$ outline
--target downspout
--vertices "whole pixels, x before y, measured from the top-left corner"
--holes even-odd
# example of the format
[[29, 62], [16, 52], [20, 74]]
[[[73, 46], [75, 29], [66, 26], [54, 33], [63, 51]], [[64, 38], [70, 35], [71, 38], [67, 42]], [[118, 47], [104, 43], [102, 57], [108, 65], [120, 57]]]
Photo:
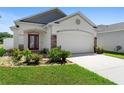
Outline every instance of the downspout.
[[97, 43], [97, 29], [96, 31], [97, 27], [94, 28], [95, 33], [94, 42], [94, 53], [96, 53]]
[[94, 37], [94, 53], [96, 53], [97, 43], [97, 37]]

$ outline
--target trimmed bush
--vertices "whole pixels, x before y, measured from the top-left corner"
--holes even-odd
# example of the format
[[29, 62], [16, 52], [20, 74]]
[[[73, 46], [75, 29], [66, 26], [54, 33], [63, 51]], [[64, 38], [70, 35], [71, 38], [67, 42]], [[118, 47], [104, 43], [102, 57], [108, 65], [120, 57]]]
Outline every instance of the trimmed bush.
[[48, 56], [50, 59], [50, 63], [60, 63], [61, 61], [61, 56], [60, 58], [61, 53], [61, 49], [59, 48], [53, 48], [53, 50], [52, 48], [50, 52], [49, 50]]
[[117, 51], [117, 52], [123, 48], [119, 45], [117, 47], [116, 45], [115, 51]]
[[21, 60], [22, 56], [23, 55], [19, 55], [17, 56], [13, 56], [12, 59], [14, 63], [17, 63]]
[[12, 56], [13, 50], [14, 49], [9, 49], [7, 50], [6, 51], [6, 55], [8, 56]]
[[33, 60], [36, 65], [40, 64], [39, 60], [40, 61], [43, 57], [42, 55], [36, 54], [35, 53], [31, 55], [31, 59]]
[[98, 54], [102, 54], [104, 52], [103, 48], [97, 47], [96, 50], [97, 55]]
[[12, 57], [13, 55], [12, 59], [14, 63], [16, 63], [20, 61], [23, 55], [22, 56], [22, 51], [21, 51], [18, 49], [14, 49], [10, 52], [12, 52]]
[[62, 60], [63, 63], [66, 63], [66, 58], [71, 56], [71, 52], [63, 50], [61, 50], [61, 55], [60, 56]]
[[42, 49], [40, 53], [43, 54], [48, 54], [49, 50], [45, 48], [43, 50]]
[[17, 56], [22, 53], [21, 52], [19, 49], [13, 49], [12, 52], [12, 56], [16, 57]]
[[28, 49], [24, 50], [23, 49], [23, 54], [25, 57], [25, 61], [26, 63], [30, 62], [32, 53], [32, 51]]
[[23, 55], [26, 56], [31, 56], [32, 52], [31, 50], [27, 49], [25, 50], [23, 50]]
[[3, 48], [0, 48], [0, 57], [4, 55], [6, 52], [7, 51]]
[[70, 56], [72, 54], [68, 51], [66, 51], [59, 49], [61, 48], [53, 48], [48, 54], [49, 59], [50, 58], [49, 62], [52, 63], [62, 63], [60, 64], [66, 63], [66, 58]]

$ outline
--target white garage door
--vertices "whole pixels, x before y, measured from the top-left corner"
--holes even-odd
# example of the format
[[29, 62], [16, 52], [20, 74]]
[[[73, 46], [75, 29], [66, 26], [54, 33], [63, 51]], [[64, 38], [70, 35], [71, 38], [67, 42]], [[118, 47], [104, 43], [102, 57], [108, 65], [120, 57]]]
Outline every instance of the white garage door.
[[70, 51], [73, 53], [80, 53], [93, 52], [94, 50], [94, 38], [92, 34], [86, 32], [80, 31], [60, 31], [62, 32], [57, 32], [57, 46], [61, 46], [62, 49]]

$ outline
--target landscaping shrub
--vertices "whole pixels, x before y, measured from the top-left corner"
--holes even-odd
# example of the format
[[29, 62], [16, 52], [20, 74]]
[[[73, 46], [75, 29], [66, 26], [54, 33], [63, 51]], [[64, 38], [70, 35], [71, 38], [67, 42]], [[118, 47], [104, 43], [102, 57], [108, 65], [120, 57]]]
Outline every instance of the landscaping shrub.
[[68, 51], [66, 51], [59, 49], [61, 48], [53, 48], [48, 54], [49, 59], [50, 58], [49, 62], [52, 63], [61, 63], [62, 64], [66, 62], [66, 58], [70, 56], [72, 54]]
[[19, 55], [17, 56], [13, 56], [12, 59], [14, 63], [17, 63], [21, 60], [22, 56], [23, 55]]
[[0, 48], [0, 57], [4, 55], [6, 52], [7, 51], [3, 48]]
[[97, 55], [98, 54], [102, 54], [104, 52], [103, 48], [97, 47], [96, 50]]
[[25, 58], [25, 62], [27, 63], [30, 62], [32, 53], [31, 50], [27, 49], [25, 50], [23, 50], [23, 54]]
[[23, 55], [22, 56], [22, 51], [21, 51], [18, 49], [13, 49], [12, 52], [12, 59], [14, 63], [15, 63], [19, 62]]
[[62, 60], [62, 63], [66, 63], [66, 58], [69, 57], [70, 57], [71, 53], [69, 51], [61, 50], [61, 52], [60, 56]]
[[53, 48], [53, 50], [52, 48], [50, 52], [49, 50], [48, 57], [50, 58], [49, 62], [52, 63], [56, 62], [54, 63], [60, 63], [61, 61], [61, 56], [60, 58], [61, 53], [61, 49], [59, 48]]
[[20, 53], [21, 55], [21, 51], [18, 49], [13, 49], [12, 52], [12, 56], [16, 56], [15, 57], [19, 55]]
[[31, 56], [31, 58], [34, 62], [37, 66], [40, 62], [39, 61], [44, 57], [41, 55], [33, 53]]
[[119, 45], [117, 47], [116, 45], [115, 51], [117, 51], [117, 52], [123, 48]]
[[8, 56], [12, 56], [13, 49], [10, 49], [6, 50], [6, 55]]
[[49, 50], [45, 48], [43, 50], [42, 49], [40, 53], [43, 54], [48, 54]]

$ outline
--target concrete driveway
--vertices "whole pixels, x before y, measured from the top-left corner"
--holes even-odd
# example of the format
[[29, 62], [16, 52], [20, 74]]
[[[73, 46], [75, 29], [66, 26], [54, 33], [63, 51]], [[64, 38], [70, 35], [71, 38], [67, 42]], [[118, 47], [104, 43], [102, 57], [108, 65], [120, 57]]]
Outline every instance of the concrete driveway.
[[77, 64], [98, 74], [118, 84], [124, 84], [124, 60], [122, 59], [111, 57], [103, 55], [100, 55], [95, 54], [91, 55], [75, 56], [74, 57], [68, 58], [68, 60]]

